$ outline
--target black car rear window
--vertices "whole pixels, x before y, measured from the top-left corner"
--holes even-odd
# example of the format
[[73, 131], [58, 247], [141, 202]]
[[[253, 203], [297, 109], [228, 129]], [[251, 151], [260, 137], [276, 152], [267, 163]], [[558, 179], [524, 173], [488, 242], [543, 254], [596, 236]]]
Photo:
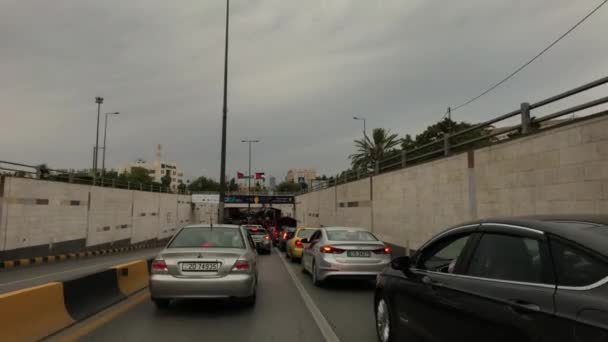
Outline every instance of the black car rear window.
[[264, 229], [256, 228], [252, 229], [248, 229], [248, 233], [252, 235], [267, 235], [267, 233]]
[[565, 286], [585, 286], [590, 285], [608, 276], [608, 264], [604, 261], [581, 249], [563, 240], [553, 237], [550, 242], [552, 254], [554, 259], [554, 263], [558, 278], [558, 285]]
[[167, 248], [245, 248], [245, 246], [241, 232], [239, 228], [217, 227], [192, 227], [182, 229]]

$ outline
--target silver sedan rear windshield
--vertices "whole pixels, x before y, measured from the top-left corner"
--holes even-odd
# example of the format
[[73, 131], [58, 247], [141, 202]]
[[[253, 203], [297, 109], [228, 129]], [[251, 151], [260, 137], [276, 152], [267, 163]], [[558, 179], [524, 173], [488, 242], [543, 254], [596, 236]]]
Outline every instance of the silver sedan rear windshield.
[[328, 239], [334, 241], [379, 241], [376, 237], [370, 233], [366, 231], [350, 230], [328, 230], [327, 233]]
[[236, 228], [216, 227], [194, 227], [190, 228], [184, 228], [175, 238], [167, 248], [245, 248], [245, 246], [240, 230]]

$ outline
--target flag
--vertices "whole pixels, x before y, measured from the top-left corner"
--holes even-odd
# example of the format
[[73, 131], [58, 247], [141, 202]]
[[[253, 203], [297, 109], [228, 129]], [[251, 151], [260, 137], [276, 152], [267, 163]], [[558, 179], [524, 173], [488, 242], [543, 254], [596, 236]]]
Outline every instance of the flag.
[[262, 172], [256, 172], [255, 175], [255, 179], [261, 179], [265, 180], [265, 174]]
[[245, 177], [246, 176], [242, 173], [237, 171], [237, 179], [240, 179]]

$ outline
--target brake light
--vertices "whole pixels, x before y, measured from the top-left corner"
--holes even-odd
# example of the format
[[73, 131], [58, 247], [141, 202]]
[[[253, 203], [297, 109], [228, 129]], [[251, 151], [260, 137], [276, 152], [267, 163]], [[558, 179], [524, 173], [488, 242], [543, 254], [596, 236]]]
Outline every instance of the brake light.
[[240, 272], [249, 270], [250, 266], [248, 261], [239, 259], [239, 260], [236, 261], [232, 269], [232, 271]]
[[269, 235], [265, 235], [264, 239], [267, 240], [271, 239], [270, 238]]
[[163, 259], [157, 259], [153, 261], [151, 265], [151, 273], [155, 274], [164, 273], [168, 273], [168, 269], [166, 263]]
[[295, 246], [298, 247], [302, 247], [303, 245], [301, 241], [300, 240], [296, 240], [295, 242]]
[[389, 247], [383, 247], [385, 248], [380, 248], [373, 251], [374, 253], [379, 254], [390, 254], [391, 251]]
[[324, 253], [335, 254], [340, 254], [344, 252], [344, 249], [337, 248], [332, 246], [324, 246], [320, 247], [320, 252]]
[[286, 231], [283, 235], [283, 239], [287, 239], [287, 233]]

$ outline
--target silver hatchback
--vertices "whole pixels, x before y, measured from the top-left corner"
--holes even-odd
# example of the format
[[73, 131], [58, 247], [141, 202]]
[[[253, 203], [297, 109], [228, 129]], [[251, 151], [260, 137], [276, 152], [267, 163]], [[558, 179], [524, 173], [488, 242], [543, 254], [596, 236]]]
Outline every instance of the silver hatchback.
[[231, 298], [240, 299], [250, 306], [255, 304], [257, 281], [257, 264], [255, 246], [244, 229], [233, 225], [193, 225], [182, 228], [152, 262], [149, 286], [152, 301], [160, 308], [166, 308], [169, 304], [171, 299], [182, 298]]
[[329, 277], [342, 277], [375, 278], [391, 261], [390, 248], [368, 231], [361, 228], [337, 227], [325, 227], [319, 229], [308, 239], [302, 240], [304, 247], [302, 262], [303, 268], [312, 275], [313, 283], [318, 286]]

